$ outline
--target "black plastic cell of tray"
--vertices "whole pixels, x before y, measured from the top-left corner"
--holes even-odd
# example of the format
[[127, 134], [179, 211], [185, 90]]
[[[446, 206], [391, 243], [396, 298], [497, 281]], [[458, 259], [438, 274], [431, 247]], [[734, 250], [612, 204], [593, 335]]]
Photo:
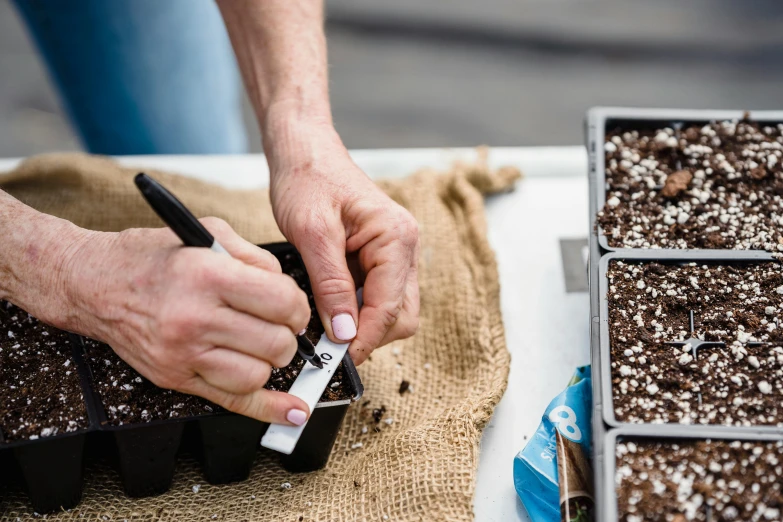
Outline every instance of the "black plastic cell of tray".
[[[19, 470], [31, 503], [36, 512], [45, 513], [71, 508], [77, 505], [81, 499], [83, 484], [83, 457], [85, 441], [88, 432], [95, 428], [95, 419], [84, 391], [89, 427], [77, 431], [31, 440], [21, 440], [6, 442], [0, 429], [0, 460], [4, 475], [7, 468], [15, 465]], [[78, 345], [76, 338], [72, 336], [69, 340], [74, 349], [74, 356]], [[83, 391], [86, 383], [82, 379], [81, 383]]]
[[[99, 397], [93, 386], [91, 371], [84, 356], [84, 343], [74, 335], [74, 357], [79, 373], [89, 421], [89, 428], [77, 432], [33, 440], [15, 441], [4, 445], [0, 434], [0, 463], [18, 464], [25, 479], [33, 507], [39, 514], [75, 507], [81, 498], [82, 486], [83, 454], [87, 433], [94, 433], [112, 437], [116, 450], [116, 459], [124, 489], [129, 496], [138, 497], [160, 494], [170, 489], [179, 447], [185, 443], [195, 448], [200, 457], [205, 477], [211, 484], [223, 484], [247, 479], [257, 456], [260, 439], [269, 424], [228, 412], [213, 412], [197, 416], [121, 425], [110, 425]], [[344, 372], [350, 383], [352, 399], [317, 403], [294, 452], [282, 458], [282, 465], [291, 472], [311, 471], [323, 468], [327, 463], [349, 405], [362, 396], [363, 386], [350, 356], [346, 354], [342, 361]], [[305, 267], [293, 246], [286, 242], [261, 246], [279, 257], [292, 253], [296, 255], [303, 271]]]
[[200, 435], [203, 454], [202, 460], [205, 476], [208, 482], [212, 484], [221, 484], [242, 481], [248, 478], [258, 449], [258, 443], [268, 424], [246, 417], [230, 414], [220, 414], [198, 419], [197, 423]]
[[[177, 454], [188, 424], [194, 425], [198, 436], [197, 447], [207, 481], [213, 484], [223, 484], [247, 479], [256, 457], [260, 439], [269, 424], [228, 412], [208, 413], [204, 415], [114, 426], [109, 423], [96, 392], [95, 396], [97, 417], [102, 431], [113, 433], [119, 459], [119, 471], [125, 492], [133, 498], [160, 494], [168, 490], [172, 482]], [[346, 354], [342, 362], [353, 392], [353, 399], [317, 403], [293, 453], [280, 458], [282, 465], [291, 472], [313, 471], [323, 468], [327, 463], [338, 432], [350, 403], [361, 398], [363, 387], [350, 356]]]

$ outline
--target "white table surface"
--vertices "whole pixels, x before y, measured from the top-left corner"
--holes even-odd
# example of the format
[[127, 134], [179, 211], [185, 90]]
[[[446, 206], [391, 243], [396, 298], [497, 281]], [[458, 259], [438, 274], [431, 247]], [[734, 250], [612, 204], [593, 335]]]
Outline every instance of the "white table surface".
[[[480, 522], [503, 522], [529, 519], [514, 490], [512, 471], [513, 458], [535, 431], [548, 402], [565, 387], [576, 366], [589, 363], [588, 298], [586, 293], [565, 293], [558, 239], [587, 237], [588, 197], [585, 150], [581, 147], [491, 148], [489, 159], [491, 166], [516, 165], [526, 174], [514, 192], [490, 197], [487, 202], [489, 239], [497, 255], [501, 282], [501, 302], [508, 348], [512, 355], [508, 388], [483, 436], [475, 497], [476, 520]], [[268, 185], [268, 168], [262, 155], [237, 156], [140, 156], [118, 158], [123, 164], [170, 170], [234, 188], [250, 188]], [[423, 167], [447, 168], [455, 159], [475, 159], [474, 149], [381, 149], [351, 151], [355, 160], [372, 178], [401, 177]], [[19, 159], [0, 159], [0, 172], [13, 168]]]

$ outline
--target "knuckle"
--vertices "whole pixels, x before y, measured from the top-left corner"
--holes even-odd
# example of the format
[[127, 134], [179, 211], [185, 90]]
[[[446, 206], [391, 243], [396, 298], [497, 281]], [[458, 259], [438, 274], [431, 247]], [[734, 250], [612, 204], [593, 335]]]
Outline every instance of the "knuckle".
[[295, 317], [299, 318], [305, 314], [309, 317], [309, 304], [307, 296], [301, 288], [300, 288], [292, 278], [285, 276], [285, 282], [282, 286], [279, 293], [280, 304], [290, 317]]
[[202, 284], [208, 287], [217, 287], [225, 285], [229, 279], [228, 272], [219, 268], [215, 263], [204, 261], [194, 267], [193, 277], [196, 284]]
[[[187, 342], [195, 336], [201, 328], [200, 321], [197, 315], [184, 309], [166, 311], [161, 317], [160, 336], [167, 353], [171, 347], [179, 346]], [[164, 353], [160, 353], [158, 357], [168, 357]]]
[[313, 313], [309, 306], [309, 303], [306, 303], [306, 306], [300, 309], [297, 309], [296, 315], [292, 317], [293, 326], [294, 326], [297, 333], [308, 326], [312, 317]]
[[279, 273], [283, 272], [280, 263], [276, 256], [272, 254], [272, 253], [259, 248], [260, 254], [264, 261], [264, 265], [270, 270]]
[[400, 332], [401, 338], [407, 338], [413, 336], [417, 331], [419, 327], [419, 318], [416, 316], [409, 316], [411, 317], [406, 317], [400, 321], [397, 321], [402, 323], [400, 326]]
[[257, 362], [245, 370], [243, 378], [238, 379], [236, 385], [235, 393], [240, 394], [250, 394], [262, 388], [268, 380], [271, 374], [271, 367], [267, 364], [261, 361], [257, 361]]
[[286, 366], [293, 358], [296, 351], [296, 341], [293, 335], [289, 329], [285, 327], [277, 327], [270, 336], [267, 347], [269, 361], [278, 367]]
[[400, 315], [402, 308], [402, 304], [397, 302], [387, 302], [377, 308], [380, 320], [385, 327], [389, 328], [396, 323]]
[[179, 391], [187, 393], [188, 392], [187, 385], [188, 379], [180, 373], [174, 371], [168, 367], [160, 366], [161, 367], [156, 367], [154, 372], [148, 379], [155, 385], [160, 388]]
[[255, 382], [255, 386], [254, 391], [262, 388], [268, 381], [271, 376], [271, 365], [260, 362], [257, 366], [254, 373], [253, 381]]
[[186, 248], [181, 248], [172, 257], [170, 269], [170, 275], [180, 283], [189, 286], [194, 285], [198, 286], [204, 284], [214, 284], [218, 278], [222, 277], [222, 272], [211, 257], [205, 255], [206, 249]]
[[245, 394], [226, 394], [221, 405], [229, 411], [240, 414], [244, 414], [248, 412], [248, 407], [249, 395]]
[[208, 216], [199, 220], [208, 230], [214, 234], [217, 233], [223, 233], [233, 229], [231, 227], [224, 219], [212, 216]]
[[317, 282], [315, 290], [322, 297], [328, 297], [348, 295], [353, 295], [353, 282], [341, 277], [335, 277], [333, 276], [322, 279]]
[[303, 231], [304, 229], [306, 238], [318, 242], [328, 242], [329, 232], [331, 228], [324, 213], [320, 212], [315, 208], [311, 208], [310, 210], [299, 215], [299, 222]]
[[403, 210], [398, 216], [394, 222], [394, 228], [397, 238], [407, 247], [412, 248], [416, 246], [418, 242], [419, 234], [418, 223], [409, 212]]

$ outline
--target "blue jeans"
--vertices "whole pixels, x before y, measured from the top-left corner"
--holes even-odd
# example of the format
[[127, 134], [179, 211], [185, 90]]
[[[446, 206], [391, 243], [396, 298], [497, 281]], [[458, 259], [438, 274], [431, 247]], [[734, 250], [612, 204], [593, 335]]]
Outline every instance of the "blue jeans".
[[59, 90], [64, 107], [77, 130], [86, 149], [93, 153], [117, 155], [140, 154], [210, 154], [247, 152], [247, 142], [241, 109], [241, 82], [228, 37], [219, 12], [213, 0], [13, 0], [47, 64], [52, 79]]

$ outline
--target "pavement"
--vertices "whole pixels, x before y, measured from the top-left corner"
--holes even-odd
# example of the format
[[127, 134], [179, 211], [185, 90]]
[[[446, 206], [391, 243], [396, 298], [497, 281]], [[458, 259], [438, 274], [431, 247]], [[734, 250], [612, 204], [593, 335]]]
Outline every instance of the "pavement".
[[[783, 105], [783, 32], [777, 31], [783, 21], [783, 4], [772, 1], [695, 0], [685, 3], [667, 0], [652, 3], [639, 0], [481, 0], [398, 0], [392, 3], [369, 0], [328, 0], [327, 9], [331, 96], [336, 127], [349, 148], [468, 146], [484, 143], [499, 146], [581, 144], [584, 110], [593, 105], [705, 108], [778, 109]], [[45, 72], [9, 0], [0, 0], [0, 157], [21, 156], [56, 150], [78, 150], [80, 146], [61, 110]], [[255, 151], [260, 150], [258, 131], [247, 103], [245, 114]]]

